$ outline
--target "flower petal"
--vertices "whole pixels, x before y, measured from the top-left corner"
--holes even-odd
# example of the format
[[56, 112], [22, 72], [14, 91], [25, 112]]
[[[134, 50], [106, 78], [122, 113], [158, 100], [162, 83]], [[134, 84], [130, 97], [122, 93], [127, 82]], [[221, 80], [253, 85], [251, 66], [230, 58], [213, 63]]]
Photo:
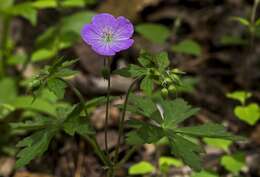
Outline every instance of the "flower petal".
[[114, 56], [116, 53], [111, 47], [109, 44], [105, 43], [101, 42], [103, 41], [99, 41], [97, 42], [92, 45], [92, 49], [97, 53], [104, 56]]
[[114, 41], [112, 45], [111, 44], [111, 49], [115, 51], [116, 52], [117, 52], [128, 49], [129, 48], [133, 45], [134, 41], [133, 39], [124, 39], [126, 40], [122, 40]]
[[115, 32], [115, 35], [118, 40], [122, 40], [131, 38], [134, 32], [134, 28], [132, 24], [129, 20], [124, 17], [121, 16], [117, 18], [117, 28]]
[[97, 15], [92, 18], [92, 23], [95, 27], [96, 28], [101, 31], [105, 28], [108, 27], [112, 28], [113, 29], [115, 28], [117, 24], [116, 22], [116, 18], [110, 14], [106, 13], [102, 13]]
[[96, 42], [96, 41], [101, 39], [101, 37], [97, 32], [93, 26], [94, 25], [88, 24], [86, 25], [85, 25], [81, 31], [81, 36], [84, 41], [88, 44], [91, 45]]

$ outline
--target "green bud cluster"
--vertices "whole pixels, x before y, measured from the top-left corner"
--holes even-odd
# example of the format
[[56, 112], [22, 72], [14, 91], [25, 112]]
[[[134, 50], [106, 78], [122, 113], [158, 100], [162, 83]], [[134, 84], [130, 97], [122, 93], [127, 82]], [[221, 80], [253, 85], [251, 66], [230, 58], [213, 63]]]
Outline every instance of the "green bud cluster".
[[170, 94], [174, 94], [177, 92], [177, 88], [181, 83], [180, 75], [186, 74], [185, 73], [178, 69], [175, 69], [163, 71], [160, 72], [160, 71], [154, 68], [150, 70], [150, 74], [151, 74], [153, 78], [161, 88], [161, 93], [163, 97], [167, 97]]

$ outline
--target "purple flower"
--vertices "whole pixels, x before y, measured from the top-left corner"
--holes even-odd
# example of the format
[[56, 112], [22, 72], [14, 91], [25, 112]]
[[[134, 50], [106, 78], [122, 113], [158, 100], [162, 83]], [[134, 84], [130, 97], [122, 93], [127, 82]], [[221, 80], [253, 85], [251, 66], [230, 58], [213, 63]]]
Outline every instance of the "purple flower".
[[83, 28], [81, 32], [81, 35], [84, 41], [89, 45], [90, 45], [95, 52], [101, 55], [108, 56], [112, 56], [116, 54], [116, 53], [120, 51], [125, 50], [132, 46], [135, 40], [131, 39], [131, 38], [134, 32], [134, 28], [132, 24], [129, 20], [124, 17], [121, 16], [117, 18], [111, 15], [106, 13], [102, 13], [97, 15], [92, 18], [92, 22], [90, 24], [86, 24]]

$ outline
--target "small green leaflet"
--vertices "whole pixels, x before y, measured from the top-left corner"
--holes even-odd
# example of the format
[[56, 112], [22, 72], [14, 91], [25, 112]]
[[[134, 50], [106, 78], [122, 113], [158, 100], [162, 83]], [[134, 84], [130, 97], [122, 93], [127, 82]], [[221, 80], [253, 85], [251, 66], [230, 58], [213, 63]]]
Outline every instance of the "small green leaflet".
[[153, 81], [148, 74], [147, 76], [145, 76], [141, 83], [140, 87], [142, 91], [143, 90], [147, 95], [151, 95], [153, 90]]
[[133, 165], [129, 168], [128, 173], [131, 175], [143, 175], [151, 173], [155, 171], [155, 167], [150, 163], [146, 161], [142, 161], [138, 163]]
[[203, 141], [208, 145], [212, 147], [218, 148], [224, 150], [224, 151], [228, 151], [229, 148], [233, 142], [230, 140], [223, 139], [217, 138], [209, 138], [205, 137], [204, 139], [203, 137]]
[[252, 95], [252, 93], [244, 91], [235, 91], [231, 93], [227, 93], [226, 96], [228, 98], [239, 101], [243, 106], [248, 98], [249, 99]]
[[48, 87], [50, 91], [54, 93], [59, 99], [63, 99], [65, 93], [65, 89], [67, 86], [67, 84], [63, 81], [59, 79], [55, 78], [50, 78], [52, 79], [48, 79], [47, 84]]
[[251, 25], [251, 24], [247, 19], [240, 17], [231, 17], [231, 20], [239, 22], [241, 25], [246, 26], [247, 26], [247, 27]]
[[149, 40], [155, 43], [159, 43], [160, 44], [165, 42], [170, 35], [170, 30], [165, 26], [159, 24], [151, 23], [144, 23], [136, 26], [136, 31], [144, 37]]
[[172, 50], [176, 53], [186, 54], [190, 55], [197, 56], [201, 55], [202, 51], [202, 49], [199, 43], [196, 42], [190, 39], [189, 39], [182, 41], [179, 43], [175, 45], [173, 45]]
[[55, 135], [57, 131], [57, 129], [55, 128], [48, 128], [50, 129], [45, 129], [37, 132], [26, 138], [20, 141], [17, 145], [17, 147], [19, 147], [23, 148], [17, 155], [18, 159], [16, 163], [16, 168], [20, 168], [24, 166], [30, 162], [32, 160], [43, 155], [43, 153], [47, 150], [50, 143], [52, 139]]
[[244, 155], [241, 151], [241, 153], [237, 153], [233, 155], [228, 155], [222, 156], [221, 160], [220, 162], [222, 166], [224, 166], [225, 169], [232, 173], [237, 173], [242, 170], [242, 169], [245, 165], [245, 153]]
[[184, 162], [195, 170], [197, 171], [201, 170], [202, 166], [202, 162], [200, 158], [200, 153], [204, 152], [203, 151], [200, 146], [190, 141], [184, 137], [180, 135], [179, 135], [169, 132], [168, 135], [169, 140], [171, 147], [172, 153], [183, 160]]
[[163, 156], [159, 158], [159, 163], [160, 171], [164, 173], [168, 173], [169, 169], [171, 166], [180, 167], [184, 166], [183, 162], [182, 161], [172, 157], [167, 157]]
[[128, 67], [116, 70], [115, 72], [114, 70], [114, 74], [118, 74], [125, 77], [139, 77], [143, 76], [147, 74], [147, 69], [139, 66], [137, 65], [132, 64], [128, 66]]
[[192, 177], [219, 177], [216, 173], [209, 171], [207, 171], [203, 170], [199, 172], [193, 172], [191, 176]]
[[252, 103], [246, 106], [236, 106], [234, 110], [235, 115], [241, 120], [245, 122], [250, 125], [255, 125], [260, 118], [260, 108], [258, 104], [256, 103]]

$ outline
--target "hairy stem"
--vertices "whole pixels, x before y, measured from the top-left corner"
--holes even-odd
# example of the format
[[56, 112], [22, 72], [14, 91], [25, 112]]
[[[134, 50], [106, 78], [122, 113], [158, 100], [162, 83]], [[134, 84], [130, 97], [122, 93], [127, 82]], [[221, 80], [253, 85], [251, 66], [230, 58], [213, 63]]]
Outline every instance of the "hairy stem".
[[121, 137], [123, 137], [124, 131], [123, 133], [124, 129], [124, 123], [126, 114], [127, 106], [130, 94], [134, 86], [138, 80], [139, 79], [135, 79], [129, 87], [127, 92], [123, 108], [122, 115], [122, 116], [119, 123], [119, 127], [118, 134], [119, 132], [118, 140], [115, 152], [114, 163], [116, 163], [118, 159], [120, 147]]
[[107, 89], [107, 94], [106, 107], [105, 124], [105, 149], [107, 154], [109, 154], [108, 149], [108, 121], [110, 117], [110, 103], [111, 87], [111, 70], [110, 66], [111, 61], [110, 59], [112, 58], [109, 58], [105, 59], [104, 63], [105, 65], [105, 69], [109, 72], [105, 73], [108, 75], [104, 77], [106, 78], [108, 82]]

